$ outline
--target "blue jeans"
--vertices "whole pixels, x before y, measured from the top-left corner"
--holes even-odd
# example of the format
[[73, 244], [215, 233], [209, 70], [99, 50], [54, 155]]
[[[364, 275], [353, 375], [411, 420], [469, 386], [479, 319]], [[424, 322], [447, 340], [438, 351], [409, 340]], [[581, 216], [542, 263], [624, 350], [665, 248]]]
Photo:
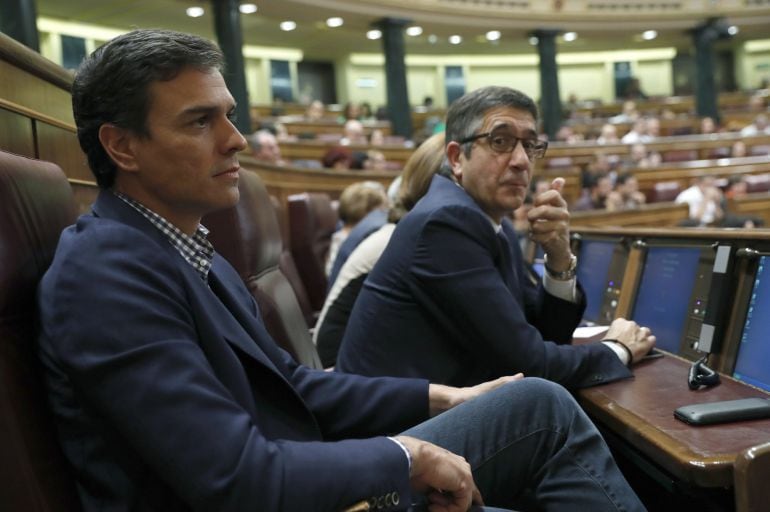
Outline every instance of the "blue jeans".
[[539, 378], [526, 378], [508, 384], [452, 409], [408, 430], [403, 434], [434, 443], [466, 458], [472, 468], [475, 481], [487, 505], [525, 510], [592, 512], [607, 511], [642, 511], [646, 510], [617, 467], [603, 438], [570, 394], [559, 385]]

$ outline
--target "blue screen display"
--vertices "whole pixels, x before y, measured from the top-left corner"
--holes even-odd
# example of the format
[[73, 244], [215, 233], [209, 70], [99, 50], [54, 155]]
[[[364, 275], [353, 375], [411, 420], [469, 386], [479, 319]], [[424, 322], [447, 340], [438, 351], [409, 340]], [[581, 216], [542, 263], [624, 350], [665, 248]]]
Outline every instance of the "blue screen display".
[[632, 317], [639, 325], [649, 327], [657, 339], [655, 347], [678, 354], [685, 323], [688, 313], [689, 303], [697, 274], [701, 248], [697, 247], [674, 248], [660, 247], [649, 247], [640, 282]]
[[590, 240], [582, 240], [580, 247], [580, 256], [577, 271], [577, 277], [583, 288], [586, 295], [587, 305], [584, 315], [584, 319], [591, 322], [599, 321], [605, 289], [608, 285], [607, 280], [608, 272], [615, 247], [617, 243], [612, 241]]
[[753, 287], [742, 334], [736, 362], [734, 377], [753, 385], [770, 391], [770, 317], [768, 313], [770, 306], [770, 259], [763, 255], [760, 259]]

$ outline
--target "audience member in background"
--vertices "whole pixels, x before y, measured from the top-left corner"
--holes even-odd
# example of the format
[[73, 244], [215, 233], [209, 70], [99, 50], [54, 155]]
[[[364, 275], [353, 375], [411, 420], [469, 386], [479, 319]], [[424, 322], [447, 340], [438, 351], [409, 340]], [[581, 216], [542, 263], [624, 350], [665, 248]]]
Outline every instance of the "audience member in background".
[[722, 192], [714, 183], [714, 178], [710, 176], [700, 176], [694, 180], [693, 185], [683, 191], [676, 197], [675, 202], [688, 204], [689, 208], [689, 222], [685, 225], [700, 226], [705, 226], [717, 224], [721, 221], [724, 216], [724, 212], [722, 206]]
[[619, 144], [621, 141], [617, 134], [617, 130], [616, 126], [610, 123], [605, 123], [602, 127], [599, 137], [595, 140], [597, 144]]
[[639, 118], [639, 114], [637, 110], [635, 101], [631, 100], [623, 101], [622, 109], [621, 113], [617, 115], [610, 118], [609, 121], [616, 124], [619, 123], [631, 123]]
[[361, 114], [359, 105], [353, 102], [347, 102], [344, 107], [340, 118], [340, 122], [345, 122], [349, 120], [360, 120], [360, 116]]
[[592, 177], [587, 191], [584, 191], [583, 195], [575, 203], [572, 208], [573, 211], [579, 211], [605, 209], [608, 196], [612, 190], [612, 182], [610, 178], [607, 174], [599, 174]]
[[537, 110], [533, 100], [521, 92], [505, 87], [481, 87], [454, 101], [447, 113], [445, 159], [452, 176], [434, 175], [426, 195], [399, 222], [382, 256], [364, 283], [351, 314], [338, 357], [336, 370], [371, 375], [431, 375], [443, 382], [468, 383], [517, 368], [529, 375], [548, 378], [572, 389], [632, 376], [625, 363], [636, 361], [655, 344], [649, 330], [620, 318], [611, 324], [608, 339], [619, 333], [622, 342], [634, 355], [612, 342], [571, 346], [573, 329], [579, 324], [586, 301], [574, 275], [577, 259], [570, 253], [569, 213], [561, 192], [565, 183], [561, 177], [552, 181], [550, 190], [535, 198], [529, 216], [531, 238], [544, 248], [547, 273], [543, 285], [530, 282], [509, 216], [523, 204], [529, 185], [533, 159], [544, 157], [547, 144], [537, 139]]
[[370, 103], [366, 102], [361, 102], [359, 109], [359, 115], [358, 119], [363, 121], [366, 120], [374, 120], [374, 114]]
[[748, 151], [745, 142], [738, 140], [733, 143], [730, 150], [730, 156], [735, 158], [748, 156]]
[[648, 142], [652, 141], [660, 136], [660, 127], [661, 129], [660, 120], [656, 117], [648, 117], [646, 123], [646, 137], [643, 138], [642, 142]]
[[635, 209], [646, 202], [646, 196], [639, 190], [637, 178], [633, 174], [627, 173], [623, 173], [616, 178], [615, 187], [607, 196], [606, 201], [606, 209], [609, 211], [617, 211], [622, 210]]
[[576, 134], [572, 128], [566, 125], [562, 125], [557, 132], [554, 139], [557, 142], [561, 142], [567, 144], [573, 144], [576, 142], [583, 140], [583, 136]]
[[754, 94], [749, 98], [748, 105], [748, 110], [751, 112], [764, 112], [766, 109], [766, 99], [764, 95], [760, 94]]
[[247, 138], [251, 151], [253, 157], [258, 160], [276, 165], [285, 165], [286, 163], [282, 158], [279, 144], [275, 135], [266, 129], [262, 129], [254, 133]]
[[723, 195], [722, 208], [725, 213], [721, 226], [724, 227], [749, 228], [762, 227], [764, 223], [763, 219], [759, 217], [732, 214], [729, 207], [731, 200], [740, 199], [747, 195], [747, 182], [744, 176], [736, 175], [738, 176], [732, 176], [728, 179], [728, 183]]
[[625, 99], [632, 100], [643, 100], [649, 97], [642, 91], [640, 81], [637, 77], [633, 77], [629, 79], [626, 85], [623, 96]]
[[622, 143], [626, 144], [645, 143], [653, 139], [647, 132], [647, 123], [649, 121], [645, 118], [638, 118], [633, 124], [630, 131], [625, 134], [621, 139]]
[[707, 116], [700, 118], [700, 127], [699, 134], [714, 134], [718, 132], [718, 129], [716, 123], [712, 117]]
[[384, 188], [380, 183], [373, 181], [362, 181], [350, 185], [344, 189], [339, 198], [338, 215], [342, 225], [332, 236], [325, 268], [326, 276], [330, 274], [333, 263], [340, 247], [350, 232], [368, 213], [377, 208], [387, 209], [389, 203]]
[[385, 142], [385, 137], [383, 131], [380, 129], [373, 129], [370, 135], [369, 142], [369, 146], [382, 146]]
[[770, 125], [766, 114], [763, 113], [756, 116], [753, 123], [744, 127], [740, 132], [742, 136], [752, 136], [770, 134]]
[[353, 119], [345, 122], [343, 130], [343, 136], [339, 143], [342, 145], [368, 145], [368, 141], [366, 136], [364, 127], [361, 121]]
[[352, 159], [352, 153], [348, 148], [340, 146], [329, 148], [322, 158], [321, 162], [324, 168], [329, 168], [339, 170], [345, 170], [349, 169]]
[[626, 169], [640, 169], [657, 167], [661, 162], [661, 155], [657, 152], [648, 151], [646, 146], [642, 143], [636, 143], [631, 146], [629, 154], [625, 160], [621, 163], [621, 168]]
[[319, 100], [313, 100], [306, 109], [305, 114], [305, 119], [312, 121], [318, 121], [324, 118], [325, 111], [325, 107], [323, 103]]
[[[433, 174], [439, 170], [443, 158], [444, 138], [443, 133], [432, 136], [416, 149], [404, 165], [400, 187], [397, 196], [388, 213], [388, 223], [373, 233], [358, 245], [344, 264], [327, 296], [314, 331], [313, 339], [317, 346], [320, 358], [325, 368], [335, 366], [338, 351], [351, 310], [365, 279], [376, 263], [388, 242], [398, 220], [409, 211], [426, 192]], [[341, 195], [340, 202], [341, 211], [343, 199]]]
[[367, 151], [356, 151], [352, 152], [352, 157], [349, 169], [352, 170], [368, 170], [381, 171], [387, 169], [387, 162], [384, 155], [381, 151], [373, 150], [369, 150]]

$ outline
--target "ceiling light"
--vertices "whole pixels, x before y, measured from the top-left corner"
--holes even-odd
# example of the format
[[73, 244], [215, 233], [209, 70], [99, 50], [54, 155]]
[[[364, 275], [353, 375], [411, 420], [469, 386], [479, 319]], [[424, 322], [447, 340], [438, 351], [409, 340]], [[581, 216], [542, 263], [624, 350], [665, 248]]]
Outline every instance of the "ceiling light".
[[280, 29], [284, 31], [291, 31], [295, 29], [297, 25], [294, 21], [287, 20], [280, 23]]
[[381, 38], [382, 37], [382, 33], [380, 30], [375, 29], [367, 31], [366, 36], [368, 39], [372, 40], [376, 40]]
[[578, 36], [576, 32], [566, 32], [563, 36], [563, 40], [566, 42], [571, 42], [576, 40]]
[[205, 12], [203, 8], [201, 7], [190, 7], [186, 9], [186, 14], [190, 17], [196, 18], [199, 17], [203, 16]]
[[501, 32], [497, 30], [492, 30], [487, 32], [485, 36], [487, 40], [491, 41], [495, 41], [499, 40], [501, 36]]
[[326, 20], [326, 23], [328, 27], [333, 28], [342, 26], [344, 22], [342, 18], [340, 17], [331, 17]]
[[418, 26], [410, 26], [405, 31], [407, 35], [412, 36], [417, 36], [422, 35], [423, 31], [422, 27]]
[[449, 38], [449, 43], [455, 45], [460, 44], [462, 41], [462, 37], [459, 35], [451, 35]]
[[530, 45], [534, 46], [538, 45], [539, 41], [539, 40], [537, 36], [530, 36], [528, 40], [528, 41]]
[[658, 35], [657, 31], [653, 30], [647, 30], [642, 33], [642, 39], [647, 40], [651, 40], [655, 39]]
[[257, 12], [258, 8], [259, 7], [255, 4], [251, 3], [244, 3], [239, 6], [239, 9], [240, 13], [245, 14], [249, 14]]
[[727, 31], [729, 35], [733, 36], [739, 33], [739, 29], [740, 28], [735, 25], [732, 25], [728, 27]]
[[428, 41], [430, 44], [434, 44], [437, 43], [438, 39], [438, 37], [434, 34], [430, 34], [428, 37]]

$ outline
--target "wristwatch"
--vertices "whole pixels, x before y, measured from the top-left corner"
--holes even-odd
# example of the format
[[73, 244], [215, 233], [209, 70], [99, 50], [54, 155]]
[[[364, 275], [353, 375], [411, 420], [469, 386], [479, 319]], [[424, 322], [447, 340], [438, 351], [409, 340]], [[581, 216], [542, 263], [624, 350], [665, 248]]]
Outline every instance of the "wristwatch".
[[547, 253], [544, 257], [544, 265], [545, 269], [550, 277], [557, 280], [565, 281], [570, 280], [575, 278], [576, 274], [577, 261], [577, 257], [573, 254], [570, 255], [570, 260], [568, 268], [566, 270], [559, 272], [552, 270], [548, 265], [548, 258]]

